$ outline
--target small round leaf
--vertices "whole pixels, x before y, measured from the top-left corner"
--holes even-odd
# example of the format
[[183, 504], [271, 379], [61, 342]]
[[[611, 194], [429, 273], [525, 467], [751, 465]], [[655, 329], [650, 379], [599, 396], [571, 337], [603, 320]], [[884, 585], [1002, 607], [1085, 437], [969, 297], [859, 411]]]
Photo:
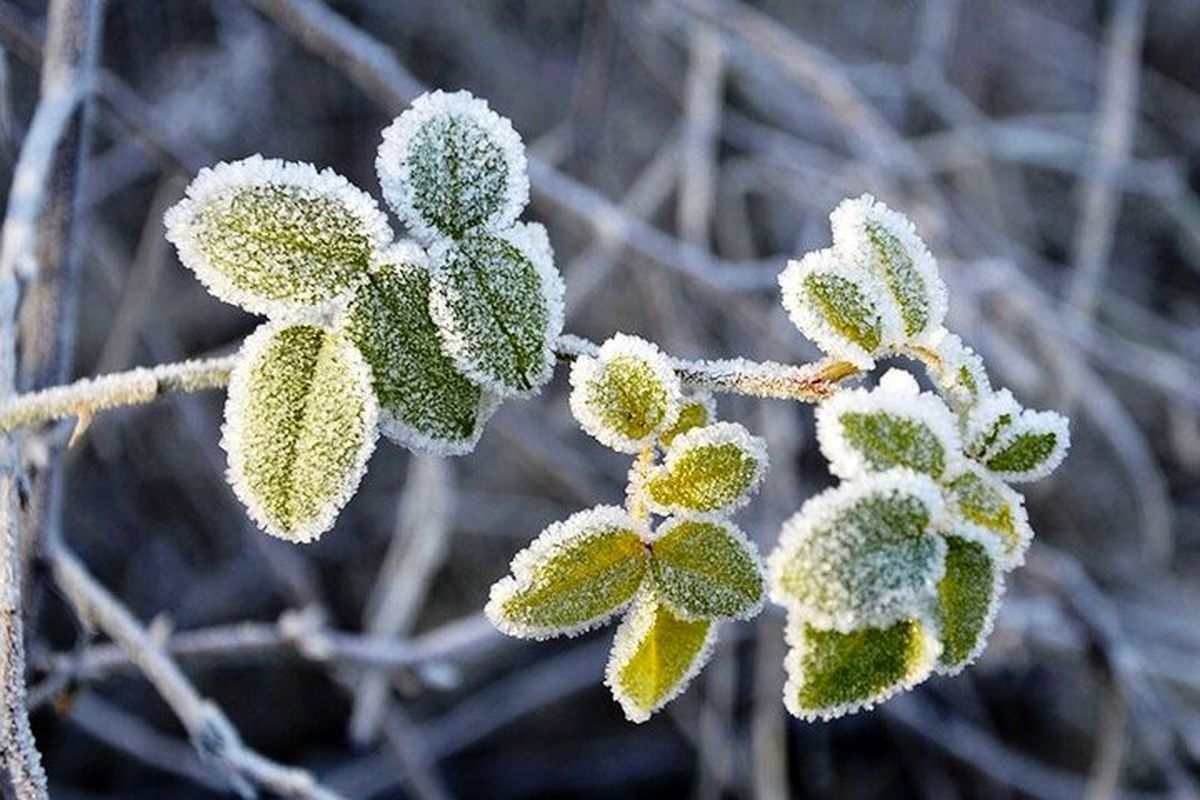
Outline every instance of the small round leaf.
[[795, 326], [829, 355], [850, 362], [863, 369], [870, 369], [883, 342], [884, 322], [881, 304], [884, 296], [871, 275], [842, 263], [830, 249], [810, 252], [801, 259], [791, 261], [779, 277], [783, 304]]
[[736, 423], [722, 422], [692, 430], [676, 438], [668, 450], [664, 463], [650, 472], [640, 489], [649, 507], [658, 513], [727, 511], [742, 506], [757, 489], [766, 471], [768, 462], [765, 442]]

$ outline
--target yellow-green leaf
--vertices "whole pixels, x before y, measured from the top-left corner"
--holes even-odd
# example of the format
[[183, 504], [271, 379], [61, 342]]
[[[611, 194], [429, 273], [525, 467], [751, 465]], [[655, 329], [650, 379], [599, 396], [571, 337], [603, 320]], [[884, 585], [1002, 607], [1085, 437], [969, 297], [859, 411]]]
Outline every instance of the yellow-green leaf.
[[716, 624], [705, 620], [686, 620], [675, 614], [650, 591], [640, 596], [617, 631], [606, 673], [606, 681], [629, 721], [643, 722], [684, 690], [691, 679], [700, 671], [710, 655]]
[[485, 611], [492, 623], [504, 633], [523, 638], [543, 638], [564, 634], [572, 635], [598, 625], [626, 606], [641, 586], [648, 567], [647, 549], [639, 535], [640, 527], [623, 509], [610, 506], [601, 506], [573, 515], [565, 521], [551, 525], [512, 560], [512, 574], [494, 585]]
[[947, 535], [946, 571], [938, 586], [938, 616], [942, 648], [938, 667], [945, 672], [957, 672], [975, 660], [984, 647], [997, 610], [1001, 588], [1001, 570], [984, 543], [959, 536]]
[[659, 436], [659, 442], [662, 447], [666, 448], [671, 445], [675, 438], [694, 429], [703, 427], [713, 424], [716, 420], [715, 401], [709, 393], [696, 393], [681, 399], [677, 421]]
[[930, 674], [939, 652], [938, 642], [917, 618], [904, 619], [885, 627], [863, 627], [847, 632], [818, 629], [799, 616], [789, 622], [788, 636], [791, 649], [785, 661], [788, 678], [784, 691], [784, 703], [791, 714], [806, 720], [831, 719], [872, 707], [893, 695], [922, 681]]
[[1000, 546], [1002, 567], [1011, 568], [1020, 564], [1033, 535], [1021, 495], [997, 479], [976, 468], [956, 476], [946, 484], [949, 495], [960, 517], [966, 522], [981, 529], [985, 533], [996, 537]]
[[765, 443], [761, 438], [752, 436], [739, 424], [722, 422], [692, 430], [676, 438], [668, 450], [665, 462], [646, 477], [642, 490], [651, 509], [664, 514], [683, 511], [708, 512], [729, 510], [745, 503], [757, 488], [767, 468], [767, 453]]
[[332, 526], [338, 512], [356, 489], [376, 440], [377, 405], [371, 389], [370, 373], [360, 354], [343, 334], [313, 325], [271, 323], [262, 326], [246, 340], [230, 381], [222, 443], [229, 456], [229, 475], [233, 488], [256, 522], [272, 535], [298, 542], [310, 541]]
[[372, 252], [393, 239], [386, 220], [370, 197], [330, 170], [318, 172], [312, 165], [252, 157], [202, 170], [187, 190], [187, 196], [165, 215], [166, 237], [176, 245], [181, 260], [217, 297], [253, 312], [274, 315], [319, 307], [350, 291], [365, 274]]
[[784, 306], [796, 327], [829, 355], [849, 361], [862, 368], [869, 369], [874, 363], [873, 358], [883, 342], [883, 319], [879, 308], [877, 288], [868, 275], [841, 262], [830, 249], [810, 252], [800, 260], [791, 261], [779, 278]]
[[683, 518], [670, 519], [660, 527], [651, 545], [651, 562], [656, 586], [663, 600], [679, 615], [688, 619], [744, 619], [754, 616], [761, 609], [764, 587], [762, 566], [754, 546], [738, 528], [731, 523], [717, 518]]
[[495, 397], [459, 372], [451, 359], [442, 352], [439, 332], [428, 311], [429, 275], [423, 252], [414, 245], [402, 244], [380, 254], [368, 277], [357, 290], [347, 310], [345, 329], [371, 367], [374, 389], [381, 408], [381, 430], [389, 439], [413, 450], [440, 455], [458, 455], [472, 450], [486, 421], [497, 404]]

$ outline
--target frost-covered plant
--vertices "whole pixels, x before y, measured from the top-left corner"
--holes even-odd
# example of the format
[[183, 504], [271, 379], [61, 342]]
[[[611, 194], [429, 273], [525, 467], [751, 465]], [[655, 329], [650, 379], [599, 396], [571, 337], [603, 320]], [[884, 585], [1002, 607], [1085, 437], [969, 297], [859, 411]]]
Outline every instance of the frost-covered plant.
[[[603, 445], [634, 457], [622, 506], [599, 505], [549, 526], [512, 560], [511, 574], [493, 585], [485, 613], [500, 631], [526, 639], [579, 634], [620, 615], [605, 679], [629, 720], [644, 721], [682, 691], [706, 662], [721, 623], [756, 616], [767, 593], [788, 615], [785, 706], [803, 719], [830, 718], [871, 706], [937, 672], [957, 673], [981, 653], [996, 614], [1006, 573], [1021, 564], [1032, 535], [1021, 496], [1008, 484], [1042, 478], [1062, 461], [1069, 443], [1067, 421], [1057, 414], [1023, 409], [1007, 389], [994, 389], [979, 356], [943, 326], [948, 297], [934, 259], [908, 220], [868, 195], [843, 202], [831, 215], [833, 245], [790, 262], [779, 278], [784, 305], [795, 325], [829, 356], [804, 367], [745, 361], [677, 362], [643, 339], [617, 334], [599, 347], [563, 334], [562, 287], [545, 228], [518, 220], [530, 196], [524, 149], [511, 124], [465, 91], [421, 96], [384, 131], [376, 165], [385, 200], [413, 238], [397, 242], [375, 200], [329, 170], [255, 156], [202, 171], [166, 218], [167, 233], [183, 261], [215, 296], [268, 318], [244, 343], [229, 377], [223, 441], [231, 485], [255, 521], [271, 534], [297, 542], [312, 541], [331, 526], [365, 471], [379, 433], [410, 450], [446, 456], [468, 453], [501, 400], [535, 394], [550, 378], [557, 355], [572, 357], [570, 407], [580, 426]], [[756, 492], [767, 467], [766, 443], [736, 423], [720, 422], [707, 389], [816, 401], [818, 442], [840, 484], [808, 500], [786, 524], [767, 566], [731, 516]], [[5, 427], [44, 418], [81, 407], [68, 386], [1, 410]], [[874, 389], [841, 390], [841, 384], [897, 354], [918, 361], [936, 391], [923, 393], [910, 373], [891, 369]], [[75, 389], [95, 393], [94, 408], [120, 404], [122, 382], [113, 376]], [[134, 375], [135, 403], [159, 391], [157, 371]]]
[[517, 222], [529, 194], [523, 145], [510, 124], [468, 93], [433, 92], [420, 98], [385, 131], [376, 164], [386, 200], [417, 241], [395, 241], [386, 218], [372, 198], [332, 171], [255, 156], [203, 170], [166, 218], [167, 234], [184, 262], [216, 297], [269, 318], [245, 343], [230, 383], [223, 436], [230, 482], [256, 522], [273, 535], [299, 542], [311, 541], [328, 529], [359, 483], [378, 433], [414, 451], [453, 456], [472, 450], [485, 423], [503, 397], [532, 395], [549, 379], [562, 326], [562, 285], [543, 226]]
[[1032, 536], [1021, 496], [1006, 483], [1041, 478], [1059, 465], [1070, 443], [1066, 420], [1055, 413], [1023, 410], [1007, 390], [993, 391], [980, 359], [942, 326], [946, 305], [945, 290], [928, 251], [906, 219], [866, 196], [842, 204], [832, 215], [834, 246], [791, 263], [780, 279], [785, 305], [799, 328], [830, 353], [867, 369], [881, 356], [903, 353], [922, 361], [940, 394], [921, 392], [912, 374], [890, 370], [874, 390], [846, 390], [821, 405], [817, 412], [818, 442], [841, 484], [813, 498], [785, 523], [778, 546], [769, 558], [770, 596], [789, 612], [786, 707], [799, 717], [827, 719], [869, 707], [937, 672], [957, 673], [981, 653], [998, 607], [1005, 572], [1019, 565]]
[[758, 488], [767, 466], [766, 444], [737, 424], [715, 421], [715, 405], [709, 394], [685, 394], [669, 360], [650, 342], [620, 333], [604, 343], [595, 356], [580, 356], [572, 367], [570, 406], [582, 428], [613, 450], [637, 455], [629, 475], [625, 507], [598, 506], [551, 525], [512, 560], [512, 575], [494, 585], [485, 611], [497, 628], [513, 636], [536, 639], [581, 633], [624, 613], [613, 642], [605, 680], [628, 719], [641, 723], [681, 692], [708, 660], [720, 621], [751, 618], [761, 610], [766, 583], [757, 549], [729, 517]]

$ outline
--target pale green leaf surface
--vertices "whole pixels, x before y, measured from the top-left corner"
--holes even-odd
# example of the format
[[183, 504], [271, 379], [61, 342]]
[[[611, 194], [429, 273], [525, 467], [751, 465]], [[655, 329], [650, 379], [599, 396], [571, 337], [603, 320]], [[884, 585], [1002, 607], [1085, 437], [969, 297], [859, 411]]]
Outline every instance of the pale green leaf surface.
[[390, 439], [413, 450], [440, 455], [458, 455], [472, 450], [488, 417], [497, 404], [494, 396], [460, 373], [451, 359], [442, 352], [439, 332], [428, 311], [430, 279], [423, 252], [414, 245], [398, 245], [381, 254], [365, 282], [357, 290], [345, 315], [345, 329], [371, 367], [375, 392], [381, 408], [381, 431]]
[[841, 264], [829, 249], [809, 253], [801, 259], [791, 261], [779, 277], [783, 304], [795, 326], [829, 355], [847, 360], [862, 368], [870, 368], [883, 341], [883, 321], [877, 299], [878, 289], [869, 275]]
[[534, 224], [519, 224], [497, 234], [472, 234], [457, 242], [442, 240], [431, 249], [432, 274], [430, 312], [440, 331], [444, 350], [466, 376], [501, 396], [534, 394], [550, 378], [554, 359], [553, 345], [562, 330], [562, 281], [555, 268], [544, 228]]
[[370, 197], [330, 170], [319, 172], [309, 164], [292, 163], [255, 156], [237, 162], [220, 164], [202, 171], [188, 188], [186, 197], [165, 214], [166, 237], [177, 246], [181, 261], [218, 297], [253, 312], [273, 315], [317, 308], [348, 292], [365, 275], [372, 252], [392, 241], [386, 219]]
[[357, 350], [342, 334], [311, 325], [266, 323], [247, 339], [230, 381], [222, 443], [229, 456], [229, 475], [233, 488], [257, 523], [270, 534], [296, 542], [310, 541], [332, 526], [338, 512], [356, 489], [376, 439], [377, 406], [370, 385], [370, 373]]
[[629, 721], [644, 722], [654, 713], [680, 694], [709, 658], [715, 636], [716, 623], [704, 620], [686, 620], [675, 614], [650, 591], [638, 598], [619, 628], [615, 637], [606, 673], [606, 681]]
[[707, 512], [730, 510], [744, 504], [760, 484], [767, 467], [766, 443], [760, 438], [752, 436], [739, 424], [722, 422], [692, 430], [676, 438], [668, 451], [664, 463], [650, 472], [641, 488], [651, 509], [664, 514], [682, 511]]
[[656, 586], [665, 602], [679, 615], [688, 619], [744, 619], [754, 616], [761, 608], [764, 590], [763, 570], [756, 550], [743, 533], [731, 523], [717, 518], [684, 518], [672, 518], [661, 526], [651, 544], [651, 563]]
[[798, 615], [789, 620], [788, 637], [791, 649], [785, 661], [788, 680], [784, 690], [784, 703], [791, 714], [806, 720], [827, 720], [870, 708], [925, 679], [930, 673], [938, 655], [940, 646], [918, 618], [904, 619], [883, 627], [862, 627], [849, 632], [817, 629]]
[[513, 636], [539, 639], [562, 634], [573, 635], [598, 625], [626, 606], [642, 585], [648, 566], [647, 549], [640, 535], [640, 527], [622, 508], [602, 506], [574, 514], [566, 520], [550, 526], [512, 560], [512, 575], [493, 585], [485, 613], [499, 630]]

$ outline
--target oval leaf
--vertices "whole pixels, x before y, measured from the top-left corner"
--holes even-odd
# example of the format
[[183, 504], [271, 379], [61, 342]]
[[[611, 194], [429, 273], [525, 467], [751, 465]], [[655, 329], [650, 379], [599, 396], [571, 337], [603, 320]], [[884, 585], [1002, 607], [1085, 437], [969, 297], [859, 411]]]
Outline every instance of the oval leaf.
[[266, 159], [256, 155], [238, 162], [220, 164], [203, 170], [188, 188], [186, 197], [165, 214], [166, 238], [176, 245], [181, 260], [215, 296], [252, 312], [271, 315], [284, 314], [323, 305], [350, 290], [366, 272], [372, 251], [389, 243], [392, 238], [386, 219], [373, 200], [330, 169], [319, 172], [309, 164]]
[[584, 430], [603, 444], [621, 452], [636, 453], [651, 445], [662, 431], [675, 424], [680, 410], [680, 385], [668, 359], [651, 343], [637, 337], [617, 334], [603, 344], [595, 357], [581, 355], [572, 366], [570, 405], [573, 414]]
[[1000, 481], [977, 469], [970, 469], [947, 482], [948, 500], [954, 504], [957, 514], [967, 526], [978, 529], [976, 538], [989, 537], [999, 545], [999, 561], [1006, 570], [1022, 564], [1025, 552], [1033, 536], [1022, 496]]
[[493, 585], [485, 612], [496, 628], [511, 636], [540, 639], [563, 634], [573, 635], [598, 625], [625, 607], [641, 587], [648, 566], [646, 548], [639, 535], [640, 527], [625, 511], [616, 507], [602, 506], [574, 514], [566, 520], [551, 525], [512, 560], [512, 575]]
[[939, 660], [939, 672], [957, 673], [974, 661], [984, 648], [996, 614], [1002, 589], [1002, 572], [994, 557], [994, 551], [981, 541], [950, 534], [947, 538], [946, 571], [938, 586], [938, 615], [940, 639], [943, 648]]
[[817, 411], [817, 432], [821, 450], [829, 460], [832, 473], [847, 479], [896, 467], [906, 467], [939, 479], [948, 467], [957, 467], [960, 460], [961, 443], [954, 418], [950, 410], [940, 398], [930, 393], [920, 393], [912, 376], [900, 370], [890, 370], [873, 391], [857, 390], [844, 391], [822, 404]]
[[371, 389], [370, 371], [357, 351], [344, 335], [312, 325], [267, 323], [246, 339], [230, 380], [222, 442], [229, 458], [229, 475], [232, 487], [255, 521], [271, 535], [297, 542], [311, 541], [332, 526], [338, 512], [357, 488], [376, 439], [377, 408]]
[[852, 269], [839, 262], [831, 250], [812, 251], [801, 259], [791, 261], [779, 277], [783, 304], [795, 326], [829, 355], [846, 360], [863, 369], [870, 369], [874, 363], [873, 357], [883, 342], [884, 322], [879, 302], [880, 292], [871, 277], [859, 270]]
[[932, 598], [934, 589], [944, 570], [945, 541], [929, 527], [942, 511], [941, 489], [926, 476], [904, 469], [872, 475], [824, 492], [806, 502], [799, 512], [784, 524], [779, 544], [768, 561], [772, 600], [800, 614], [815, 626], [848, 632], [865, 625], [884, 626], [923, 611]]
[[713, 424], [716, 420], [716, 407], [714, 398], [708, 392], [698, 392], [683, 398], [680, 403], [678, 416], [674, 424], [659, 436], [659, 444], [665, 448], [670, 446], [675, 438], [694, 429], [703, 427]]
[[983, 458], [984, 462], [990, 471], [1007, 481], [1014, 482], [1032, 481], [1044, 477], [1057, 468], [1065, 457], [1069, 447], [1069, 431], [1067, 418], [1051, 411], [1034, 411], [1025, 409], [1013, 423], [1005, 428]]
[[882, 283], [898, 311], [900, 326], [898, 331], [888, 331], [887, 340], [895, 342], [919, 341], [940, 329], [946, 313], [947, 291], [938, 273], [934, 259], [908, 219], [867, 194], [856, 199], [843, 201], [831, 215], [834, 249], [840, 259], [869, 271]]
[[716, 623], [703, 620], [686, 620], [679, 617], [652, 593], [643, 593], [617, 630], [606, 672], [606, 682], [630, 722], [643, 722], [682, 692], [690, 681], [703, 667], [710, 655], [716, 631]]
[[863, 627], [847, 632], [818, 629], [798, 615], [790, 621], [787, 631], [791, 648], [784, 662], [788, 678], [784, 690], [784, 703], [790, 713], [804, 720], [828, 720], [873, 707], [900, 691], [910, 688], [929, 676], [941, 647], [919, 619], [905, 619], [883, 627]]
[[933, 349], [939, 359], [929, 371], [938, 389], [952, 406], [959, 411], [967, 411], [981, 399], [992, 393], [992, 388], [981, 358], [956, 335], [944, 331], [935, 343]]
[[459, 455], [473, 450], [484, 424], [498, 404], [495, 397], [459, 372], [452, 361], [442, 352], [438, 329], [428, 311], [430, 280], [424, 253], [416, 245], [404, 244], [395, 246], [379, 256], [367, 279], [356, 291], [345, 315], [345, 329], [370, 366], [381, 413], [381, 432], [391, 440], [412, 450], [437, 455]]
[[641, 488], [648, 506], [657, 513], [668, 514], [680, 511], [709, 512], [729, 510], [743, 505], [758, 487], [767, 468], [767, 454], [765, 442], [736, 423], [722, 422], [689, 431], [674, 440], [663, 465], [651, 471]]
[[475, 230], [501, 230], [514, 223], [528, 201], [529, 186], [524, 145], [509, 121], [490, 109], [487, 102], [464, 91], [449, 93], [438, 91], [422, 95], [385, 130], [375, 165], [386, 200], [415, 236], [428, 242], [442, 235], [457, 239]]
[[518, 224], [497, 235], [473, 234], [457, 242], [441, 241], [432, 250], [431, 314], [440, 329], [443, 348], [464, 374], [501, 396], [535, 394], [550, 377], [555, 357], [553, 347], [562, 331], [562, 280], [553, 265], [553, 258], [543, 226], [532, 224]]
[[764, 582], [762, 566], [757, 552], [743, 532], [729, 522], [713, 518], [675, 518], [661, 525], [651, 545], [651, 563], [656, 586], [662, 598], [678, 616], [688, 619], [746, 619], [755, 616], [762, 607]]

